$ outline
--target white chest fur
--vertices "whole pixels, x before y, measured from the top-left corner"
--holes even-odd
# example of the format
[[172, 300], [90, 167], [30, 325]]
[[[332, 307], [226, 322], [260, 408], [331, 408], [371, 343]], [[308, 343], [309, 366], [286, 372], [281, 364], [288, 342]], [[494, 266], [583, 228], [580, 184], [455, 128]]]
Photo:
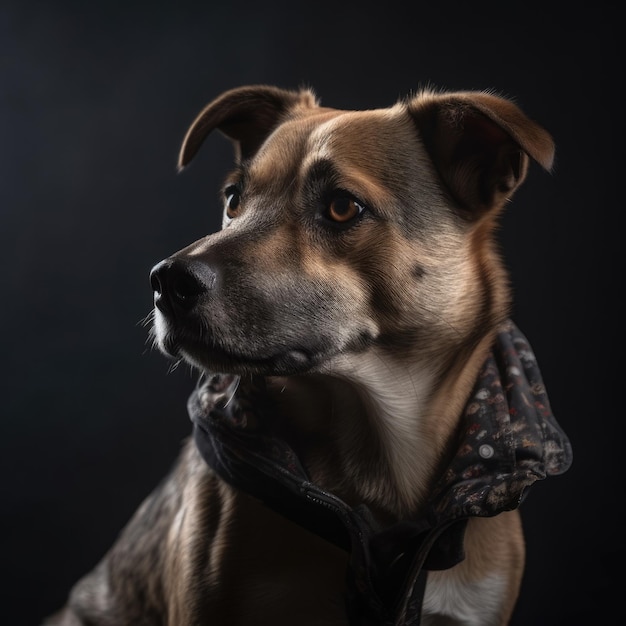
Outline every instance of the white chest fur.
[[448, 575], [444, 572], [429, 572], [423, 606], [422, 626], [435, 626], [442, 624], [449, 626], [495, 626], [499, 624], [501, 618], [502, 600], [505, 594], [506, 582], [505, 578], [496, 574], [492, 574], [478, 581], [464, 581]]

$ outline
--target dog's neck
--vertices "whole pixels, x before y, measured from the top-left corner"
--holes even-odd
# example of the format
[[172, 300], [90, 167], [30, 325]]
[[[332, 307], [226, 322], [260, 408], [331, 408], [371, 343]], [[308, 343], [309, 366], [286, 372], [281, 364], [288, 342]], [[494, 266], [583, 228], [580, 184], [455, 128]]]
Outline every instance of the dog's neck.
[[269, 388], [277, 403], [278, 411], [273, 426], [278, 435], [285, 438], [295, 449], [315, 482], [352, 504], [363, 502], [382, 517], [400, 518], [418, 514], [433, 481], [444, 462], [459, 419], [476, 379], [477, 373], [487, 355], [492, 337], [483, 340], [471, 355], [434, 362], [430, 359], [415, 359], [408, 363], [392, 359], [374, 349], [356, 358], [347, 357], [333, 363], [332, 373], [270, 379]]

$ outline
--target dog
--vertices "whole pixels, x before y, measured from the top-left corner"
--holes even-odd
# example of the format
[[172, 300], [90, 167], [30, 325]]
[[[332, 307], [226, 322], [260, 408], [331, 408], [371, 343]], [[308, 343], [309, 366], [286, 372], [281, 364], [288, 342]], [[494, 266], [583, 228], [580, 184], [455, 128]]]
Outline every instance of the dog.
[[488, 91], [421, 90], [383, 109], [353, 111], [323, 107], [312, 90], [253, 85], [230, 89], [209, 103], [190, 126], [179, 154], [179, 169], [187, 167], [208, 135], [217, 129], [234, 145], [235, 165], [222, 187], [223, 227], [161, 261], [151, 270], [154, 344], [169, 358], [191, 364], [202, 375], [188, 405], [194, 429], [170, 475], [143, 503], [100, 563], [73, 587], [66, 605], [45, 623], [51, 626], [245, 625], [402, 624], [492, 626], [509, 624], [517, 600], [524, 569], [525, 545], [519, 507], [532, 482], [564, 472], [572, 462], [569, 442], [553, 416], [530, 345], [510, 319], [511, 291], [496, 239], [499, 216], [525, 178], [532, 160], [550, 172], [555, 152], [552, 137], [509, 99]]

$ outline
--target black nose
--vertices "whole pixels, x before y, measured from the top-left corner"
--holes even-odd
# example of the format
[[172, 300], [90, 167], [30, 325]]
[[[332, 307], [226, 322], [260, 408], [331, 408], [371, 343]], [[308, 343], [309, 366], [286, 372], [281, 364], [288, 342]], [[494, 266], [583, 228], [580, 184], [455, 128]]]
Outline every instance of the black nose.
[[198, 262], [171, 258], [162, 261], [154, 266], [150, 273], [150, 281], [154, 294], [154, 305], [166, 314], [174, 315], [191, 311], [203, 294], [212, 287], [215, 280], [215, 275], [209, 268]]

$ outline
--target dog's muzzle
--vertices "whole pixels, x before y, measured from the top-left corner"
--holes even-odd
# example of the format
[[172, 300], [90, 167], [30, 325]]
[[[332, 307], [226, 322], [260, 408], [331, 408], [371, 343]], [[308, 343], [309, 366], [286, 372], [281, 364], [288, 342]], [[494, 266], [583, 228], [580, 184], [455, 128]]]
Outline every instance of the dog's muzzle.
[[372, 334], [366, 325], [345, 324], [346, 310], [352, 304], [335, 285], [321, 286], [319, 282], [294, 271], [278, 271], [271, 275], [234, 252], [223, 248], [206, 251], [200, 257], [177, 253], [154, 266], [149, 275], [154, 297], [154, 343], [167, 355], [206, 370], [242, 374], [285, 375], [309, 371], [342, 352], [363, 350], [370, 343]]
[[[158, 263], [150, 272], [150, 281], [154, 296], [154, 333], [160, 350], [174, 359], [182, 357], [198, 367], [239, 372], [245, 371], [290, 372], [306, 370], [311, 366], [314, 352], [320, 352], [303, 345], [285, 346], [281, 338], [275, 340], [274, 336], [266, 331], [262, 339], [248, 332], [244, 343], [232, 339], [233, 332], [224, 310], [224, 292], [219, 293], [219, 282], [223, 283], [219, 268], [198, 260], [173, 256]], [[235, 326], [254, 324], [263, 305], [259, 299], [252, 318], [244, 313], [235, 322]]]

